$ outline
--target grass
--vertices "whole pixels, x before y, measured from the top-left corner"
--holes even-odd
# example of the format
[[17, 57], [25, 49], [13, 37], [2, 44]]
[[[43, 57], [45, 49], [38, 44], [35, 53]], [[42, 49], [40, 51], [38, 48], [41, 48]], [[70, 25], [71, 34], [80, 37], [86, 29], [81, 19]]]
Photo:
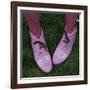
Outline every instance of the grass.
[[[41, 71], [37, 66], [34, 60], [33, 53], [32, 49], [31, 42], [29, 34], [29, 29], [27, 23], [25, 21], [24, 17], [21, 17], [22, 23], [22, 77], [38, 77], [53, 76], [58, 76], [73, 75], [78, 75], [79, 73], [79, 36], [78, 32], [77, 35], [76, 42], [75, 43], [71, 54], [65, 62], [59, 65], [55, 65], [52, 71], [53, 72], [51, 72], [47, 74]], [[65, 24], [65, 16], [62, 14], [55, 14], [45, 13], [41, 13], [41, 19], [40, 17], [41, 22], [40, 20], [41, 23], [40, 23], [43, 29], [47, 45], [51, 55], [52, 56], [58, 43], [59, 42], [64, 30]]]

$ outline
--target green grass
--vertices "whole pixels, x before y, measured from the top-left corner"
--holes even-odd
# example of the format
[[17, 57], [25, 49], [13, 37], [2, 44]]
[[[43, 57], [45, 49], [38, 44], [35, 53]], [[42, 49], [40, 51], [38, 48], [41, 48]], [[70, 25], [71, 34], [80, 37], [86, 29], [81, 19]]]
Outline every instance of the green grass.
[[[37, 66], [34, 60], [33, 53], [31, 45], [31, 42], [29, 34], [29, 29], [27, 23], [25, 21], [24, 17], [21, 17], [22, 25], [23, 26], [22, 31], [22, 48], [23, 46], [22, 51], [22, 77], [37, 77], [52, 76], [58, 76], [73, 75], [78, 75], [79, 73], [79, 36], [78, 32], [77, 35], [76, 42], [75, 43], [71, 54], [65, 62], [59, 65], [55, 65], [52, 71], [53, 72], [51, 72], [47, 74], [41, 71]], [[64, 30], [65, 24], [65, 16], [62, 14], [55, 14], [41, 13], [41, 19], [40, 17], [41, 22], [40, 20], [41, 23], [40, 23], [43, 29], [47, 45], [51, 55], [52, 56], [54, 52], [56, 47], [57, 47], [58, 43], [60, 40]]]

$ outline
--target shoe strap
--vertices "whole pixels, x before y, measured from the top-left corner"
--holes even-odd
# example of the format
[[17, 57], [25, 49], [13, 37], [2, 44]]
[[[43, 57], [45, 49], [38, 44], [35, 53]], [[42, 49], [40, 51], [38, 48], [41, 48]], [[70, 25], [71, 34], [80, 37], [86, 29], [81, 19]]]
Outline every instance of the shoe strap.
[[43, 42], [37, 41], [36, 41], [32, 44], [39, 44], [40, 46], [40, 50], [42, 48], [46, 48], [46, 46]]
[[67, 44], [68, 42], [69, 44], [70, 40], [68, 36], [66, 31], [64, 31], [65, 35], [65, 40], [62, 41]]

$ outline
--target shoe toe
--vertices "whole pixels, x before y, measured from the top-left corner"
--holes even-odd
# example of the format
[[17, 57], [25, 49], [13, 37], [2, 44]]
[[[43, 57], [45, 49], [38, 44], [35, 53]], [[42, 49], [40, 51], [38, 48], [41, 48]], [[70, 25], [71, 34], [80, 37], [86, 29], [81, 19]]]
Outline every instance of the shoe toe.
[[56, 65], [61, 63], [62, 61], [63, 60], [59, 60], [61, 59], [56, 56], [54, 56], [53, 59], [53, 64], [55, 64]]
[[59, 56], [54, 56], [53, 59], [53, 64], [55, 64], [55, 65], [63, 63], [66, 59], [68, 55], [66, 54], [63, 55], [58, 57]]
[[50, 58], [46, 58], [44, 57], [43, 59], [39, 59], [37, 63], [40, 69], [44, 72], [49, 73], [52, 69], [52, 63]]

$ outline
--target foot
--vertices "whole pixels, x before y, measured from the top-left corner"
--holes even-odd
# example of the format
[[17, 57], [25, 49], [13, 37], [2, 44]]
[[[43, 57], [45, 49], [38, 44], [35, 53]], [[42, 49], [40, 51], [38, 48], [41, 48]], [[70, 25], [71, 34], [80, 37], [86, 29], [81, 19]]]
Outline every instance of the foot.
[[43, 32], [42, 30], [40, 38], [35, 37], [32, 33], [33, 32], [30, 32], [31, 40], [31, 42], [33, 50], [35, 62], [36, 62], [38, 66], [42, 71], [47, 73], [51, 71], [52, 69], [52, 64], [50, 55], [47, 47], [45, 41], [43, 33]]
[[65, 32], [62, 37], [62, 38], [59, 43], [57, 47], [53, 56], [53, 63], [56, 64], [60, 64], [65, 61], [70, 54], [71, 54], [72, 48], [76, 38], [76, 34], [77, 30], [75, 29], [73, 32], [69, 33]]

